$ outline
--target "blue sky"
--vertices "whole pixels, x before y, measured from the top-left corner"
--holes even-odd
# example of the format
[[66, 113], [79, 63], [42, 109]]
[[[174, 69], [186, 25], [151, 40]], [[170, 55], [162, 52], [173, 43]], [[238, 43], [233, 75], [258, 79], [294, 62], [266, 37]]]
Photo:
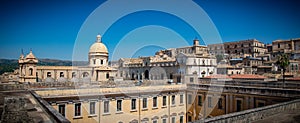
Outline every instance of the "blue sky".
[[[2, 0], [0, 3], [0, 43], [0, 58], [18, 59], [22, 48], [24, 53], [28, 53], [31, 47], [38, 58], [49, 58], [71, 60], [77, 35], [82, 25], [90, 14], [100, 5], [106, 1], [86, 0]], [[232, 41], [255, 38], [266, 43], [271, 43], [273, 40], [280, 39], [300, 38], [300, 2], [297, 0], [194, 0], [208, 15], [218, 30], [223, 41]], [[116, 46], [120, 41], [124, 42], [125, 52], [126, 48], [130, 49], [130, 43], [141, 42], [166, 42], [170, 46], [179, 46], [183, 44], [173, 45], [174, 41], [185, 40], [191, 45], [194, 38], [197, 37], [201, 40], [201, 36], [193, 31], [193, 29], [177, 18], [163, 12], [149, 11], [144, 11], [133, 13], [124, 17], [119, 20], [104, 34], [103, 41], [107, 46], [110, 52], [113, 52]], [[121, 57], [132, 57], [153, 55], [155, 51], [166, 47], [161, 47], [149, 45], [132, 53], [132, 56], [121, 55]], [[95, 41], [95, 37], [86, 37], [90, 44]], [[140, 26], [146, 26], [145, 27], [134, 31], [130, 30]], [[197, 17], [199, 13], [186, 13]], [[179, 9], [189, 9], [186, 7], [179, 6]], [[172, 28], [174, 32], [162, 27]], [[112, 6], [111, 10], [121, 6]], [[87, 56], [87, 51], [81, 51]], [[87, 60], [84, 55], [81, 60]], [[96, 36], [98, 32], [91, 32]], [[105, 20], [105, 16], [102, 16], [103, 20]], [[100, 21], [97, 25], [101, 25]], [[155, 26], [147, 26], [148, 24]]]

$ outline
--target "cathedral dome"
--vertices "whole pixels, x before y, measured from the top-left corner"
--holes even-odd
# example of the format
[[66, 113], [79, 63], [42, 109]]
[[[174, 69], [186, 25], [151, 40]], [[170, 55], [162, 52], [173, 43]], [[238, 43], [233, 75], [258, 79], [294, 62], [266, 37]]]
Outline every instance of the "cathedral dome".
[[92, 53], [108, 53], [107, 47], [103, 44], [101, 40], [101, 36], [99, 35], [97, 35], [97, 41], [92, 45], [91, 46], [89, 52]]

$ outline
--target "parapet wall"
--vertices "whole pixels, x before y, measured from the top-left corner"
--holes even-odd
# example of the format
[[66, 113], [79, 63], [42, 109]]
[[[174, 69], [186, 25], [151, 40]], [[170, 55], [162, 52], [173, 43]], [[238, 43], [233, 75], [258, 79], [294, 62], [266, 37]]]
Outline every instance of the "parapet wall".
[[[207, 119], [205, 119], [205, 122], [206, 123], [247, 123], [263, 119], [281, 112], [286, 111], [292, 111], [299, 110], [300, 108], [300, 99], [296, 99], [298, 100], [295, 100], [278, 104], [272, 105], [254, 109], [247, 110], [239, 112], [233, 113], [228, 114]], [[203, 120], [199, 120], [201, 121], [197, 121], [197, 123], [201, 123], [204, 122]]]

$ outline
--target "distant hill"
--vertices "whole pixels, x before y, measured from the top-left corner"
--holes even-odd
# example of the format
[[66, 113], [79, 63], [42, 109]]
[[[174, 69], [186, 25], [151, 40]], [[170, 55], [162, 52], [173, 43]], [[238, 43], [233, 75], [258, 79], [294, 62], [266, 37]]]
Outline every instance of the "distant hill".
[[[5, 72], [13, 72], [13, 70], [18, 69], [18, 60], [14, 59], [0, 59], [0, 75], [4, 73]], [[72, 66], [72, 61], [66, 60], [49, 59], [39, 59], [38, 67], [39, 66]], [[88, 62], [84, 61], [74, 61], [74, 66], [84, 66], [88, 64]]]

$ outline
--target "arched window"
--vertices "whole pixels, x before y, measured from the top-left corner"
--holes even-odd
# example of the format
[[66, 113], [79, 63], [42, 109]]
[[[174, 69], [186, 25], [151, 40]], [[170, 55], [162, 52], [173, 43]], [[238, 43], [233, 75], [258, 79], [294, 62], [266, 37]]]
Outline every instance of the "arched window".
[[33, 73], [33, 69], [31, 68], [29, 68], [29, 73], [32, 77]]
[[47, 77], [51, 77], [51, 72], [47, 72]]
[[149, 71], [147, 69], [144, 73], [145, 77], [145, 79], [149, 79]]
[[133, 72], [131, 75], [131, 79], [134, 80], [134, 76], [135, 76]]
[[84, 72], [82, 75], [84, 76], [82, 77], [88, 77], [89, 75], [89, 73], [88, 72]]
[[75, 78], [76, 77], [76, 73], [74, 72], [72, 72], [72, 78]]
[[64, 77], [64, 73], [62, 72], [60, 72], [60, 77]]

